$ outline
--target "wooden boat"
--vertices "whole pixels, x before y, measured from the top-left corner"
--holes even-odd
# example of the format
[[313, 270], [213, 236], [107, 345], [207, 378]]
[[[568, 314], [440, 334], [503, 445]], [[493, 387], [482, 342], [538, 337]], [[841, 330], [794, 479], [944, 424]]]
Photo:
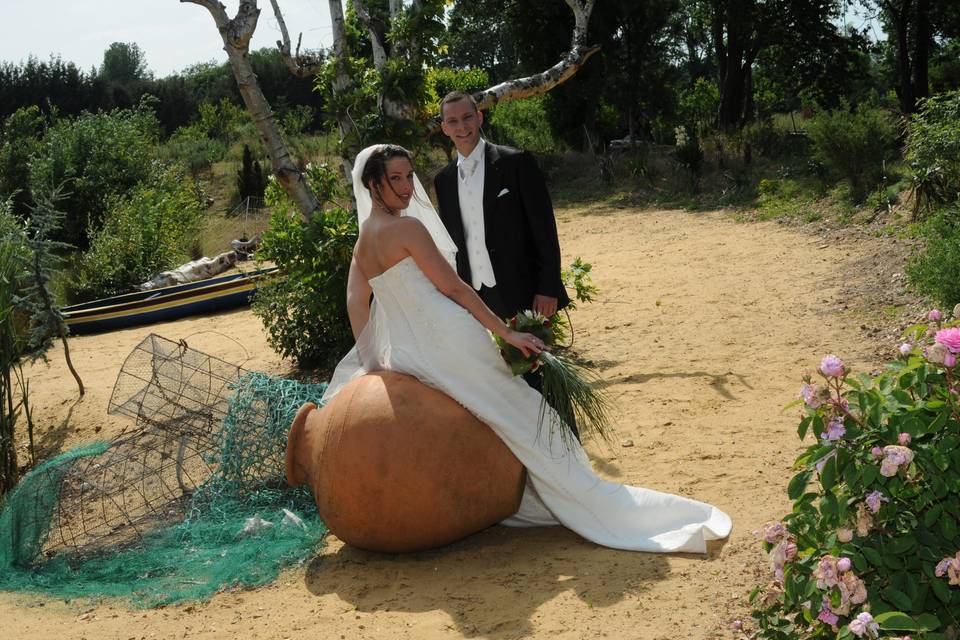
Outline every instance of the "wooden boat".
[[234, 308], [248, 304], [259, 280], [276, 271], [276, 266], [245, 273], [236, 273], [204, 280], [115, 296], [70, 306], [62, 309], [71, 334], [84, 334], [131, 327]]

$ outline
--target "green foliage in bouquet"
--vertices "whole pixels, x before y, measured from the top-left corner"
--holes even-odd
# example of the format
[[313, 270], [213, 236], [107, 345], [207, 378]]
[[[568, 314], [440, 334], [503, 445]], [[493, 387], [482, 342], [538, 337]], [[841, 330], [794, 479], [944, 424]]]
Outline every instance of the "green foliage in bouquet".
[[[540, 428], [548, 420], [551, 437], [557, 433], [566, 446], [571, 445], [572, 433], [566, 425], [576, 423], [582, 436], [596, 436], [608, 442], [612, 431], [609, 399], [597, 389], [598, 377], [591, 371], [558, 353], [567, 347], [558, 346], [566, 339], [570, 329], [569, 320], [559, 313], [550, 318], [528, 310], [516, 315], [507, 322], [516, 331], [533, 333], [554, 351], [526, 357], [522, 352], [499, 337], [495, 338], [503, 356], [514, 375], [521, 375], [543, 368], [543, 382], [541, 390], [543, 397], [539, 419]], [[590, 274], [592, 265], [577, 257], [570, 267], [562, 272], [564, 285], [575, 288], [569, 308], [575, 308], [577, 302], [590, 302], [599, 290], [592, 284]]]
[[798, 471], [786, 488], [794, 509], [780, 521], [765, 524], [760, 532], [774, 573], [772, 581], [752, 592], [753, 616], [759, 628], [754, 637], [773, 639], [903, 638], [941, 640], [958, 637], [960, 623], [960, 381], [957, 361], [960, 354], [960, 320], [942, 324], [943, 314], [935, 310], [928, 315], [932, 326], [919, 325], [908, 331], [909, 341], [900, 346], [899, 357], [876, 376], [850, 376], [839, 357], [827, 356], [821, 364], [819, 381], [807, 380], [800, 391], [804, 414], [797, 431], [802, 439], [812, 433], [817, 440], [795, 461]]
[[[541, 339], [546, 345], [551, 346], [555, 344], [552, 321], [540, 314], [527, 310], [511, 318], [508, 323], [511, 328], [517, 331], [531, 333]], [[510, 365], [513, 375], [523, 375], [537, 369], [541, 363], [537, 355], [526, 356], [517, 348], [511, 345], [497, 335], [496, 340], [506, 361]]]

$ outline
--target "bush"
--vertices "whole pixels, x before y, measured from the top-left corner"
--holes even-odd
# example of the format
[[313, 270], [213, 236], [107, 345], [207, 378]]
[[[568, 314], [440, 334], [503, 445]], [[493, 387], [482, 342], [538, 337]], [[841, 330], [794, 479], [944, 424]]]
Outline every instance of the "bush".
[[194, 124], [177, 129], [164, 144], [161, 148], [161, 156], [167, 163], [179, 162], [195, 177], [199, 171], [224, 158], [227, 148], [226, 143], [221, 140], [209, 138], [198, 125]]
[[0, 198], [13, 197], [13, 209], [17, 214], [26, 215], [31, 204], [29, 180], [31, 158], [39, 148], [45, 125], [45, 120], [37, 106], [19, 108], [6, 119], [0, 139]]
[[908, 124], [905, 157], [909, 165], [913, 187], [915, 218], [956, 200], [960, 194], [960, 90], [924, 100]]
[[295, 212], [294, 207], [274, 178], [270, 177], [265, 199], [268, 205], [276, 206], [257, 258], [273, 261], [279, 269], [278, 275], [259, 287], [252, 303], [253, 311], [264, 323], [271, 347], [282, 356], [292, 358], [302, 367], [333, 365], [354, 344], [346, 307], [346, 285], [353, 248], [358, 236], [356, 214], [331, 203], [348, 201], [348, 196], [335, 168], [324, 165], [308, 165], [305, 174], [308, 183], [321, 202], [330, 203], [327, 208], [313, 213], [307, 221]]
[[925, 248], [914, 255], [907, 264], [906, 272], [910, 280], [920, 293], [928, 296], [947, 306], [951, 306], [960, 302], [960, 200], [952, 206], [941, 210], [931, 216], [924, 224], [922, 231], [925, 238]]
[[719, 89], [713, 81], [700, 77], [696, 81], [693, 87], [682, 91], [679, 98], [678, 114], [683, 121], [692, 123], [694, 131], [699, 138], [707, 133], [711, 126], [715, 122], [720, 102]]
[[704, 153], [697, 135], [683, 126], [679, 126], [675, 129], [676, 143], [674, 152], [678, 164], [689, 173], [691, 189], [695, 191], [699, 188], [699, 183], [701, 172], [704, 162]]
[[203, 209], [192, 183], [172, 167], [156, 167], [152, 176], [126, 195], [110, 197], [102, 227], [91, 235], [91, 248], [83, 255], [72, 295], [79, 300], [87, 300], [124, 293], [156, 274], [187, 261], [203, 226]]
[[59, 239], [84, 248], [88, 246], [89, 234], [99, 229], [105, 208], [112, 197], [124, 194], [148, 176], [156, 151], [158, 124], [152, 112], [145, 107], [134, 110], [118, 110], [93, 114], [85, 113], [73, 120], [59, 120], [48, 129], [40, 148], [31, 160], [30, 175], [31, 192], [35, 201], [50, 196], [57, 187], [65, 185], [65, 196], [58, 206], [66, 213], [63, 232]]
[[875, 377], [850, 375], [838, 357], [828, 355], [821, 363], [817, 382], [807, 378], [798, 401], [805, 409], [797, 431], [802, 440], [810, 433], [817, 440], [796, 459], [797, 473], [786, 487], [794, 509], [780, 521], [768, 523], [760, 531], [774, 574], [771, 582], [750, 594], [760, 638], [790, 640], [803, 638], [851, 640], [854, 636], [868, 638], [901, 636], [907, 632], [918, 640], [954, 638], [960, 629], [960, 574], [960, 534], [956, 525], [960, 514], [960, 420], [956, 398], [960, 385], [956, 367], [960, 344], [960, 322], [955, 320], [937, 333], [941, 312], [931, 312], [932, 330], [920, 325], [909, 330], [911, 341], [900, 348], [900, 357]]
[[858, 202], [883, 179], [886, 161], [895, 157], [898, 140], [897, 125], [890, 113], [881, 108], [861, 106], [855, 111], [840, 110], [821, 112], [807, 123], [806, 130], [813, 143], [815, 156], [836, 178], [849, 180], [853, 196]]
[[241, 168], [237, 172], [237, 189], [240, 200], [243, 201], [249, 198], [263, 198], [266, 185], [266, 177], [258, 160], [253, 160], [252, 154], [248, 145], [244, 145]]
[[553, 136], [547, 115], [548, 93], [530, 98], [509, 101], [499, 104], [491, 111], [488, 119], [491, 138], [499, 143], [542, 154], [557, 151], [557, 143]]

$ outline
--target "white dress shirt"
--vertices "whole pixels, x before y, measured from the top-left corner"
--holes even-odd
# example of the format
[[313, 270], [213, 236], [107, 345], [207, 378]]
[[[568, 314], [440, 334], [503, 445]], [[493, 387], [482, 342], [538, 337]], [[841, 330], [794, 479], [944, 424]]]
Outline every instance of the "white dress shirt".
[[472, 279], [471, 284], [475, 290], [480, 290], [481, 286], [493, 287], [496, 283], [493, 268], [485, 242], [483, 198], [485, 167], [485, 141], [481, 138], [469, 156], [465, 157], [458, 153], [458, 195]]

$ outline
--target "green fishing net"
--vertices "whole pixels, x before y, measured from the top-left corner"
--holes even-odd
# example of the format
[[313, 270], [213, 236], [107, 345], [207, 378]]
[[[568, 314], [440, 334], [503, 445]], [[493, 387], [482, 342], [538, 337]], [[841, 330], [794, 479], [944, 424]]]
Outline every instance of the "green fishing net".
[[8, 495], [0, 511], [0, 589], [44, 593], [64, 599], [122, 597], [140, 607], [207, 599], [220, 590], [262, 585], [275, 580], [281, 569], [301, 562], [315, 552], [326, 531], [307, 489], [287, 487], [284, 480], [285, 436], [297, 410], [306, 401], [318, 402], [326, 385], [296, 382], [249, 371], [153, 334], [137, 346], [125, 362], [111, 396], [109, 413], [130, 417], [133, 428], [112, 441], [78, 447], [38, 466]]

